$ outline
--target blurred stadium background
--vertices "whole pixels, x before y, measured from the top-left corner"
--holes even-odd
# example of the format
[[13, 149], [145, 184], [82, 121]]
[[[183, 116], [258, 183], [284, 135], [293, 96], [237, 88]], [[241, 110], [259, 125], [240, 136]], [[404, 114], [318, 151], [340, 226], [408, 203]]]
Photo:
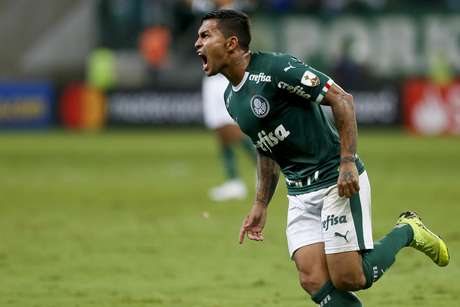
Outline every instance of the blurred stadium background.
[[[0, 306], [186, 306], [196, 307], [313, 306], [297, 284], [295, 271], [287, 256], [284, 235], [286, 199], [282, 181], [273, 202], [264, 247], [251, 243], [241, 247], [236, 244], [240, 222], [250, 204], [250, 199], [216, 205], [207, 200], [207, 189], [222, 180], [213, 134], [203, 128], [201, 95], [202, 65], [193, 48], [200, 15], [213, 6], [212, 1], [150, 0], [0, 0], [0, 174]], [[460, 271], [455, 255], [460, 251], [459, 210], [460, 196], [460, 1], [399, 0], [246, 0], [239, 3], [251, 15], [253, 28], [253, 49], [292, 53], [326, 73], [354, 95], [360, 132], [359, 149], [373, 182], [374, 238], [381, 237], [405, 208], [414, 209], [445, 236], [454, 255], [450, 266], [442, 270], [430, 265], [428, 260], [408, 249], [379, 285], [361, 294], [367, 306], [457, 306], [460, 298]], [[252, 163], [240, 154], [246, 182], [255, 181]]]

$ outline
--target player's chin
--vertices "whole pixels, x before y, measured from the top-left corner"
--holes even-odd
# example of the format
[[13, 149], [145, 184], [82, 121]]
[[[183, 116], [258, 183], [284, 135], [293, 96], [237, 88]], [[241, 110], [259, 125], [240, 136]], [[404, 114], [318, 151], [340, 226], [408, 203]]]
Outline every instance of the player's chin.
[[217, 65], [213, 65], [208, 61], [209, 62], [205, 65], [204, 66], [203, 70], [207, 76], [213, 76], [219, 73], [220, 71], [219, 66]]
[[204, 71], [205, 73], [208, 77], [216, 75], [218, 72], [216, 72], [212, 70], [209, 69]]
[[203, 70], [205, 73], [205, 74], [209, 76], [212, 75], [212, 66], [208, 63], [207, 63], [203, 65]]

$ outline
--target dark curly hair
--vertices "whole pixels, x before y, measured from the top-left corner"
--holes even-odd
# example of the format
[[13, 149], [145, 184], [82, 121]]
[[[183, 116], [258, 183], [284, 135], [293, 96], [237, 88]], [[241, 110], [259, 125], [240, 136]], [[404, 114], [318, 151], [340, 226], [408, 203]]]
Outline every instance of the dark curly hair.
[[248, 51], [251, 40], [250, 25], [249, 17], [245, 13], [233, 10], [215, 10], [204, 15], [201, 19], [201, 24], [206, 20], [214, 19], [218, 20], [218, 25], [219, 29], [223, 34], [227, 38], [231, 36], [236, 36], [239, 42], [239, 46], [245, 51]]

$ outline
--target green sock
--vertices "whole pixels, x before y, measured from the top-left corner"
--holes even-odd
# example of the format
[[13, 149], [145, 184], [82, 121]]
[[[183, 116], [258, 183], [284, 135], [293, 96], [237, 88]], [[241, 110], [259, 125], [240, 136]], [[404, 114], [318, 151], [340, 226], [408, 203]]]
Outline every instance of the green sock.
[[248, 137], [244, 137], [241, 141], [241, 144], [244, 149], [249, 155], [251, 159], [255, 162], [256, 162], [256, 153], [254, 145]]
[[311, 297], [313, 301], [318, 304], [322, 307], [361, 307], [362, 305], [360, 301], [356, 295], [351, 292], [343, 291], [336, 289], [329, 280], [318, 292]]
[[223, 145], [221, 153], [224, 167], [225, 175], [228, 179], [234, 179], [238, 177], [235, 155], [233, 148], [229, 145]]
[[374, 245], [374, 249], [368, 252], [362, 253], [363, 270], [366, 277], [366, 284], [365, 289], [371, 287], [373, 283], [379, 279], [390, 266], [394, 263], [396, 254], [404, 247], [408, 245], [412, 241], [413, 235], [412, 229], [409, 225], [406, 224], [399, 226], [392, 229], [392, 231]]

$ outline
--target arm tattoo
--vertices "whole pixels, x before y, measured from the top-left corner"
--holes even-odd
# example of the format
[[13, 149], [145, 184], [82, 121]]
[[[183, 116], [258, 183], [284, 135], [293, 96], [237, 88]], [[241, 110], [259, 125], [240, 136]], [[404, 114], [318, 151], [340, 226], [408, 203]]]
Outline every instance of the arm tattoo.
[[267, 207], [276, 189], [279, 177], [279, 167], [275, 161], [267, 157], [258, 154], [257, 158], [257, 175], [258, 179], [257, 182], [256, 197], [255, 201], [263, 204]]
[[347, 182], [352, 181], [353, 179], [353, 175], [351, 171], [347, 171], [343, 173], [343, 179]]
[[[336, 90], [334, 97], [331, 99], [335, 100], [335, 103], [331, 103], [331, 105], [336, 123], [341, 139], [341, 154], [355, 156], [357, 149], [357, 126], [356, 122], [354, 106], [352, 96], [343, 91]], [[341, 162], [348, 162], [345, 156]]]

